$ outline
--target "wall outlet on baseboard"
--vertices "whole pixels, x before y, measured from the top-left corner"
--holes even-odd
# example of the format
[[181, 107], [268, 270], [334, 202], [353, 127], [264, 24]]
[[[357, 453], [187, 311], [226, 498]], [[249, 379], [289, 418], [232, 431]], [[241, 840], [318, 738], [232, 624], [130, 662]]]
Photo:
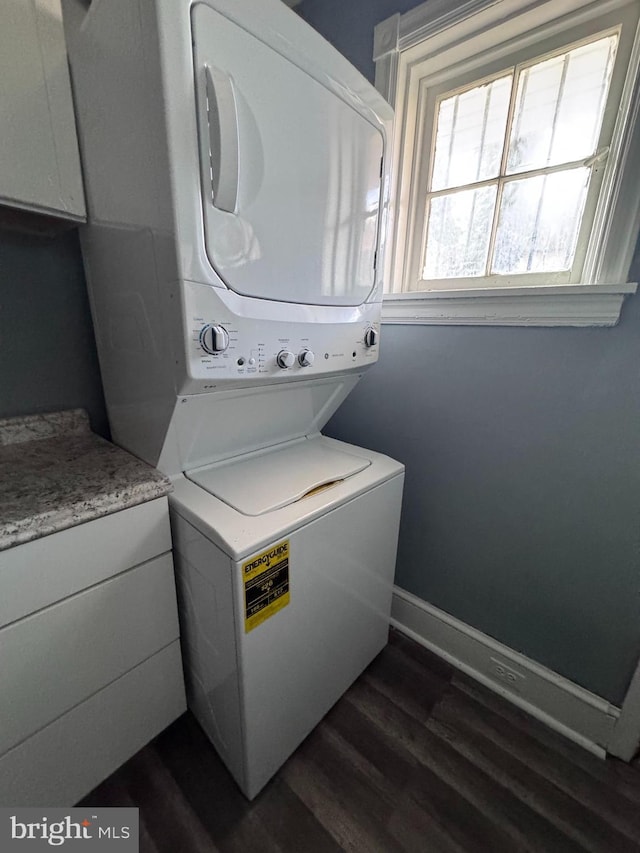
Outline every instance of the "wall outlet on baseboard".
[[500, 681], [512, 690], [519, 692], [526, 680], [526, 675], [504, 661], [496, 657], [490, 657], [490, 670], [492, 677]]

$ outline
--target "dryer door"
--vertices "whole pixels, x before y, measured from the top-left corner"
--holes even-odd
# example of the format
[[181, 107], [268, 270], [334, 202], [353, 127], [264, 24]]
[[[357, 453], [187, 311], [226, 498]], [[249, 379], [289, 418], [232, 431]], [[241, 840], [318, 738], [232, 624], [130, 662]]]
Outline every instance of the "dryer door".
[[209, 6], [199, 3], [191, 11], [201, 170], [202, 201], [207, 255], [212, 265], [228, 287], [242, 295], [278, 301], [323, 305], [360, 305], [371, 295], [374, 285], [381, 189], [382, 132], [367, 118], [283, 56]]

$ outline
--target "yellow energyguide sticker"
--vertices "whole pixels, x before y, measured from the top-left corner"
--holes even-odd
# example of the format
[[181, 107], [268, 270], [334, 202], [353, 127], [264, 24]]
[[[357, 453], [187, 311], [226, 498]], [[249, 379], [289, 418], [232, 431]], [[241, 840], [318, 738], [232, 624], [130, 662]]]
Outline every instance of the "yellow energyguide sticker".
[[272, 546], [242, 564], [245, 605], [245, 633], [249, 632], [290, 603], [289, 578], [289, 540], [287, 539]]

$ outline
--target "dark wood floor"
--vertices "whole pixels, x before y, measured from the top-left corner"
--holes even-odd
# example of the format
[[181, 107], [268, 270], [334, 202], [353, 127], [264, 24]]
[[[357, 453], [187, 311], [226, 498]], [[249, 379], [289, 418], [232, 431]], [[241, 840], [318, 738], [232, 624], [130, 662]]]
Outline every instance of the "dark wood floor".
[[185, 715], [82, 801], [95, 806], [134, 805], [140, 807], [141, 853], [244, 853], [357, 851], [363, 853], [402, 851], [510, 851], [640, 851], [640, 767], [594, 757], [454, 670], [397, 632], [392, 632], [390, 644], [251, 804], [244, 799], [192, 716]]

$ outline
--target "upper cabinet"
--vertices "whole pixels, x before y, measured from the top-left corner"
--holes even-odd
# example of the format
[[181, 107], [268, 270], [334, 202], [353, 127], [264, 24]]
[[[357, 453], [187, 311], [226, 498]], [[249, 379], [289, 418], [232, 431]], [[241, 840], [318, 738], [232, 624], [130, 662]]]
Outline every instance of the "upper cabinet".
[[60, 0], [3, 0], [0, 27], [0, 115], [2, 119], [0, 137], [0, 204], [77, 221], [86, 220], [86, 212]]

